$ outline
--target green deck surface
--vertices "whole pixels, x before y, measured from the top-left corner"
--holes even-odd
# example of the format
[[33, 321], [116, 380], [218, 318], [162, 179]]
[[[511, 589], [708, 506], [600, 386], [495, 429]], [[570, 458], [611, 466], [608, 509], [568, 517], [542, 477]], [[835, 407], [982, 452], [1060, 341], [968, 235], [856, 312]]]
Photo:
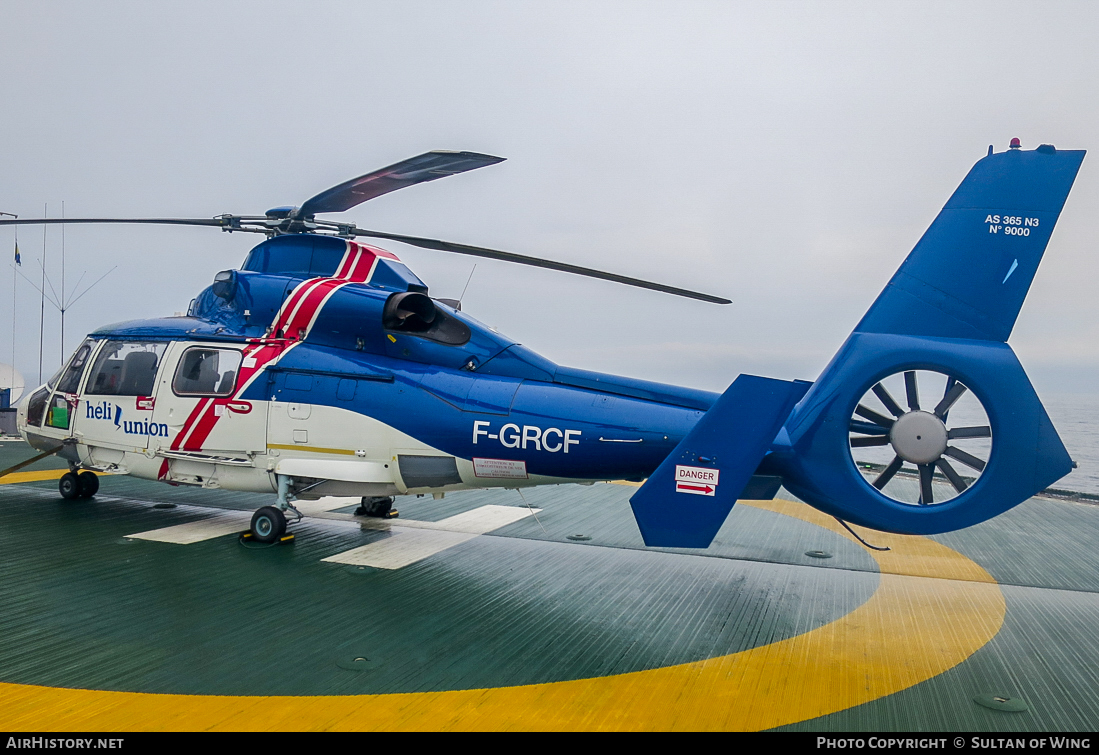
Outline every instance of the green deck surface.
[[[487, 504], [541, 509], [539, 513], [394, 571], [321, 562], [328, 556], [388, 537], [345, 516], [312, 517], [296, 527], [293, 545], [248, 549], [232, 534], [188, 545], [127, 539], [126, 535], [211, 517], [226, 509], [246, 512], [270, 503], [273, 497], [170, 486], [122, 477], [102, 477], [99, 496], [89, 501], [63, 501], [50, 481], [0, 486], [0, 682], [86, 689], [221, 695], [345, 695], [495, 687], [604, 676], [706, 659], [782, 640], [821, 627], [864, 604], [879, 586], [878, 563], [860, 546], [821, 527], [757, 508], [738, 505], [709, 550], [645, 549], [627, 504], [634, 488], [612, 484], [484, 491], [398, 500], [402, 520], [437, 521]], [[1035, 498], [989, 523], [934, 538], [977, 562], [999, 582], [1007, 605], [1006, 624], [990, 642], [958, 666], [905, 690], [852, 708], [785, 727], [794, 730], [876, 731], [1093, 731], [1099, 723], [1099, 642], [1099, 506]], [[990, 711], [972, 702], [982, 692], [1022, 696], [1030, 708], [1021, 714]], [[25, 444], [0, 442], [0, 469], [34, 454]], [[341, 668], [350, 658], [368, 658], [364, 671]], [[64, 468], [54, 458], [29, 469]], [[805, 553], [826, 550], [833, 558], [815, 560]]]

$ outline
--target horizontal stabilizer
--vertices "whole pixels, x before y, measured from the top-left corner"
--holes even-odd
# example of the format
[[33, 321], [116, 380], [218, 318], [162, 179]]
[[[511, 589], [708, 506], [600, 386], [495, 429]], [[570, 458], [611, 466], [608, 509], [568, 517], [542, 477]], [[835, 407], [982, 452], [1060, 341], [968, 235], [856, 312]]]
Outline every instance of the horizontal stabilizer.
[[671, 453], [631, 499], [633, 511], [646, 546], [707, 548], [752, 477], [793, 407], [809, 388], [810, 383], [799, 381], [790, 382], [741, 374]]

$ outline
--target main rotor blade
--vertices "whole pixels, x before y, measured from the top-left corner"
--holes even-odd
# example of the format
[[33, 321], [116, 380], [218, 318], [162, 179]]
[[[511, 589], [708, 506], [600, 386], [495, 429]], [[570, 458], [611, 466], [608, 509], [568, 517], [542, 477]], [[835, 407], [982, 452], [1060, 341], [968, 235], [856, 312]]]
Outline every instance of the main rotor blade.
[[431, 151], [337, 185], [309, 199], [299, 208], [296, 217], [306, 218], [318, 213], [342, 212], [366, 201], [402, 188], [502, 162], [505, 158], [470, 152]]
[[583, 267], [514, 253], [433, 239], [374, 231], [355, 228], [350, 231], [351, 235], [392, 240], [427, 249], [449, 252], [510, 262], [580, 275], [718, 304], [730, 304], [731, 300], [689, 290]]
[[234, 230], [265, 233], [268, 229], [245, 227], [238, 226], [240, 221], [263, 221], [264, 217], [221, 216], [213, 218], [41, 218], [37, 219], [25, 218], [9, 220], [0, 218], [0, 225], [21, 225], [94, 224], [157, 224], [203, 226], [230, 228]]

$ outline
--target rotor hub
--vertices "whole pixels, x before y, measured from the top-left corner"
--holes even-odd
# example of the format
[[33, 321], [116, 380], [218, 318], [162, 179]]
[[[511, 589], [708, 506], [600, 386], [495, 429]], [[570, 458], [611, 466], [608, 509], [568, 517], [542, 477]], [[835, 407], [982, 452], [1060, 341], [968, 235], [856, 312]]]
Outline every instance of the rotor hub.
[[945, 423], [931, 412], [917, 410], [905, 413], [894, 422], [889, 434], [890, 443], [899, 457], [913, 464], [928, 464], [937, 461], [947, 449], [948, 433]]

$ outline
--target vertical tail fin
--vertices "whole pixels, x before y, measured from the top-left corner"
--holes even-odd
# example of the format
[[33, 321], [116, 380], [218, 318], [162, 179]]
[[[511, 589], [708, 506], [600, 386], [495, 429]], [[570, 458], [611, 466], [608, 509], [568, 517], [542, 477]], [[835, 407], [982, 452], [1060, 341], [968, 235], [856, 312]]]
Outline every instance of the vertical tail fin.
[[1064, 151], [1045, 144], [1032, 152], [1016, 149], [990, 155], [976, 163], [855, 330], [861, 332], [971, 339], [1004, 342], [1009, 336], [1084, 155], [1082, 150]]
[[[895, 532], [928, 534], [966, 527], [993, 517], [1020, 503], [1068, 473], [1073, 464], [1015, 354], [1006, 343], [1084, 156], [1084, 151], [1060, 151], [1046, 144], [1033, 151], [1011, 150], [979, 160], [806, 396], [793, 410], [772, 450], [788, 490], [821, 510], [862, 525]], [[968, 391], [987, 414], [988, 425], [950, 427], [947, 413], [955, 400]], [[895, 456], [871, 484], [856, 468], [851, 448], [878, 446]], [[920, 410], [916, 371], [929, 371], [946, 377], [946, 392]], [[915, 502], [887, 490], [890, 479], [906, 470], [919, 480], [920, 496]], [[904, 373], [907, 410], [889, 395], [882, 381]], [[968, 438], [990, 443], [987, 461], [964, 450]], [[948, 489], [946, 497], [935, 491], [938, 475]]]

